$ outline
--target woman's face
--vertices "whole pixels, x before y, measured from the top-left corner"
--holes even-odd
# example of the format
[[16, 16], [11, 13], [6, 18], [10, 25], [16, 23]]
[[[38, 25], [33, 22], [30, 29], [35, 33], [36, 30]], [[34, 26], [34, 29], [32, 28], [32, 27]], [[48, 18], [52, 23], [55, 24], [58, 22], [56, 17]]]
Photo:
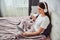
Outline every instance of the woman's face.
[[38, 13], [41, 14], [44, 12], [44, 9], [43, 9], [38, 6]]

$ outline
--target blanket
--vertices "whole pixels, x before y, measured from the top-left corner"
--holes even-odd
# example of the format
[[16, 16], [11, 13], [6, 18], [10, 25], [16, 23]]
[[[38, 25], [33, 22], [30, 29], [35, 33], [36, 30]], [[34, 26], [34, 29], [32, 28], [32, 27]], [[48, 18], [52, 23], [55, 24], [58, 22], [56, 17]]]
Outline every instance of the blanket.
[[[32, 28], [32, 26], [34, 24], [34, 21], [28, 17], [4, 17], [4, 18], [0, 18], [0, 40], [15, 40], [15, 36], [22, 33], [22, 32], [29, 31], [31, 32], [32, 29], [31, 29]], [[41, 39], [41, 40], [45, 40], [46, 37], [44, 35], [40, 35], [40, 36], [32, 36], [32, 37], [26, 37], [26, 38], [17, 38], [17, 40], [40, 40]], [[35, 38], [35, 39], [31, 39], [31, 38]], [[31, 30], [30, 29], [31, 29]], [[29, 38], [30, 38], [30, 39]]]
[[[0, 18], [0, 40], [11, 38], [12, 38], [16, 37], [14, 36], [21, 33], [24, 31], [27, 31], [29, 29], [31, 29], [29, 28], [33, 25], [33, 21], [30, 19], [28, 18], [30, 17], [24, 17], [26, 18], [22, 17], [7, 17], [5, 18]], [[22, 30], [23, 30], [23, 31], [22, 32]]]

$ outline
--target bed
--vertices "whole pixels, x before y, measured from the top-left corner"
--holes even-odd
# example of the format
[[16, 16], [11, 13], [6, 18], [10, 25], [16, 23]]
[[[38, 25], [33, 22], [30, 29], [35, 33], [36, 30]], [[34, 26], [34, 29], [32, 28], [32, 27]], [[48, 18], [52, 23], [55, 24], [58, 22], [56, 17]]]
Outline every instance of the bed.
[[[13, 39], [14, 40], [15, 36], [21, 32], [22, 33], [22, 31], [21, 31], [17, 28], [17, 24], [19, 26], [22, 26], [20, 23], [22, 22], [20, 21], [26, 21], [24, 20], [31, 21], [29, 18], [30, 17], [1, 17], [0, 20], [0, 40], [11, 40], [12, 37]], [[29, 28], [28, 26], [31, 26], [33, 23], [30, 25], [27, 23], [28, 25], [26, 26]], [[50, 40], [49, 36], [46, 40]], [[25, 40], [30, 40], [28, 39], [27, 39]], [[22, 28], [23, 27], [21, 27], [21, 28]], [[25, 26], [25, 28], [26, 28], [26, 27]]]

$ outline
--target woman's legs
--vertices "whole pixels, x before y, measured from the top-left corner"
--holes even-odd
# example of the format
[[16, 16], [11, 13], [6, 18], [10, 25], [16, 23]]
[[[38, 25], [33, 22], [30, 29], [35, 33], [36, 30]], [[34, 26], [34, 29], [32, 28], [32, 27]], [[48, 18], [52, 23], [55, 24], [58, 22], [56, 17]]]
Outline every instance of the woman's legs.
[[[23, 36], [19, 35], [18, 34], [15, 38], [15, 40], [46, 40], [46, 36], [44, 35], [33, 36], [24, 38]], [[34, 39], [34, 37], [35, 37], [35, 38]]]

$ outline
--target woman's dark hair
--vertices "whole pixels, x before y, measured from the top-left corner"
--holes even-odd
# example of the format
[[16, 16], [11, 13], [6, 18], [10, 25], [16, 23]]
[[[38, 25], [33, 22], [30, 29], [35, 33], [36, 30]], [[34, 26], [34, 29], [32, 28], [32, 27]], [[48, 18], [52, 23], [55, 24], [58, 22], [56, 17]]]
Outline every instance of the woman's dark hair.
[[48, 6], [46, 2], [45, 3], [44, 5], [43, 1], [42, 3], [41, 1], [38, 5], [40, 8], [45, 9], [45, 6], [46, 3], [47, 12], [45, 12], [45, 15], [47, 15], [50, 21], [50, 23], [47, 28], [44, 32], [43, 34], [47, 35], [46, 36], [50, 35], [52, 26], [51, 21], [51, 16], [49, 14]]
[[48, 7], [47, 3], [45, 1], [45, 5], [44, 3], [42, 2], [41, 1], [38, 5], [40, 8], [45, 9], [45, 6], [46, 3], [47, 12], [45, 12], [45, 16], [46, 14], [48, 16], [50, 21], [51, 21], [51, 18], [49, 14]]

